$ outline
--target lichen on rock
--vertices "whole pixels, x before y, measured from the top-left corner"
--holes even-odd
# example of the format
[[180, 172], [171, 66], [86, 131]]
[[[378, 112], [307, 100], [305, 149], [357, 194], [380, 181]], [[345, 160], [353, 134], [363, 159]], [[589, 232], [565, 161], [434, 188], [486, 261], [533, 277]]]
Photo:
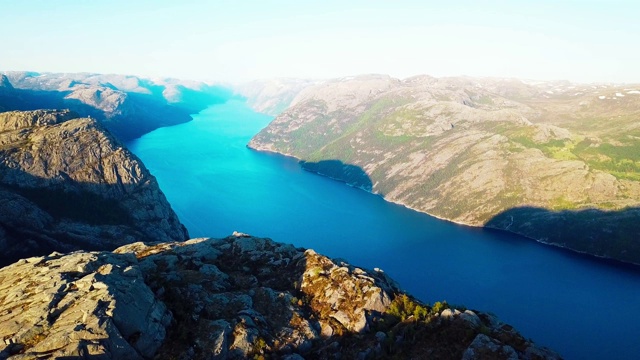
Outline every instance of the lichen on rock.
[[45, 356], [98, 356], [105, 359], [138, 358], [172, 359], [315, 358], [459, 358], [491, 353], [513, 355], [519, 358], [559, 358], [556, 354], [526, 340], [512, 328], [481, 312], [431, 307], [400, 291], [397, 285], [381, 271], [371, 271], [355, 267], [340, 260], [332, 260], [315, 252], [261, 238], [238, 233], [223, 239], [200, 238], [183, 242], [151, 243], [138, 242], [120, 247], [113, 252], [77, 252], [66, 255], [56, 253], [43, 257], [29, 258], [0, 269], [0, 338], [0, 358], [33, 359]]

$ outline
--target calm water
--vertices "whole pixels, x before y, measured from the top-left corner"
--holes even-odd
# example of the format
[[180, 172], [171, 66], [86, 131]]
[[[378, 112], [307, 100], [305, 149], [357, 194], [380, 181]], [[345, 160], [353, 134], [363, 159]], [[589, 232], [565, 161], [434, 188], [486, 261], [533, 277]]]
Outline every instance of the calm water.
[[555, 249], [510, 234], [461, 226], [433, 218], [384, 201], [379, 197], [320, 176], [303, 171], [294, 159], [249, 150], [245, 146], [252, 136], [269, 123], [270, 117], [252, 112], [240, 102], [232, 101], [226, 104], [212, 107], [195, 116], [193, 122], [154, 131], [128, 145], [155, 175], [173, 207], [193, 237], [207, 236], [222, 237], [231, 234], [234, 230], [314, 249], [329, 256], [345, 258], [352, 264], [368, 268], [380, 267], [393, 277], [408, 291], [427, 302], [443, 300], [496, 314], [504, 321], [516, 326], [524, 336], [558, 351], [568, 359], [640, 359], [640, 271], [637, 267], [622, 266]]

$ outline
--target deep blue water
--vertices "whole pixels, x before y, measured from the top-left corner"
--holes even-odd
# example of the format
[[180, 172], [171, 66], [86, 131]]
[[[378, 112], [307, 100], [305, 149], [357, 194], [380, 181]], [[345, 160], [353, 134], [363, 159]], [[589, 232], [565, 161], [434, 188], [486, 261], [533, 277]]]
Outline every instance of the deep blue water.
[[382, 198], [333, 180], [303, 171], [295, 159], [249, 150], [245, 146], [252, 136], [269, 123], [270, 117], [252, 112], [241, 102], [231, 101], [223, 105], [213, 106], [195, 116], [193, 122], [156, 130], [128, 144], [158, 179], [162, 189], [192, 237], [225, 237], [235, 230], [313, 249], [328, 256], [344, 258], [356, 266], [382, 268], [412, 294], [429, 303], [442, 300], [497, 314], [502, 320], [513, 325], [526, 337], [554, 349], [569, 359], [640, 359], [640, 268], [599, 260], [543, 245], [511, 234], [456, 225], [386, 202]]

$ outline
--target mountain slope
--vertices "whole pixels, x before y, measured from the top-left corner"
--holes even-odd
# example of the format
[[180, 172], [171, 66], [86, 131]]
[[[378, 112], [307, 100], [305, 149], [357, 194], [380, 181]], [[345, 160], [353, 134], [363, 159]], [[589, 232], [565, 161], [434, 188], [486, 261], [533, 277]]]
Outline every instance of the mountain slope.
[[640, 129], [640, 90], [630, 86], [594, 85], [578, 85], [559, 82], [530, 84], [514, 80], [492, 79], [416, 77], [400, 80], [378, 74], [333, 80], [303, 89], [292, 102], [291, 106], [251, 140], [249, 147], [293, 156], [305, 161], [302, 167], [349, 182], [355, 168], [368, 177], [367, 181], [359, 180], [355, 185], [372, 184], [367, 190], [383, 195], [386, 199], [438, 217], [469, 225], [494, 227], [515, 232], [549, 243], [600, 256], [640, 263]]
[[187, 239], [188, 235], [159, 188], [155, 179], [138, 159], [93, 119], [77, 119], [78, 114], [68, 111], [52, 111], [39, 110], [23, 112], [0, 112], [0, 249], [2, 253], [2, 263], [25, 256], [47, 253], [53, 250], [64, 251], [79, 249], [112, 249], [118, 246], [136, 241], [174, 241]]
[[[232, 94], [222, 87], [209, 85], [199, 82], [164, 79], [151, 80], [128, 75], [111, 75], [80, 73], [63, 73], [6, 72], [0, 83], [0, 110], [33, 110], [47, 108], [67, 108], [77, 112], [84, 117], [89, 116], [100, 121], [122, 141], [138, 137], [159, 127], [180, 124], [191, 120], [190, 114], [196, 113], [212, 104], [225, 102]], [[11, 87], [2, 88], [3, 83], [8, 83]]]
[[492, 315], [474, 311], [450, 308], [445, 304], [424, 305], [398, 290], [397, 285], [381, 271], [369, 271], [288, 245], [236, 233], [226, 239], [195, 239], [184, 242], [132, 244], [117, 249], [113, 252], [78, 252], [68, 255], [56, 254], [22, 260], [0, 270], [0, 349], [0, 358], [33, 359], [45, 357], [98, 357], [108, 359], [240, 359], [253, 358], [298, 359], [303, 358], [336, 359], [376, 358], [555, 359], [560, 357], [548, 350], [538, 347]]
[[302, 90], [312, 85], [317, 82], [310, 80], [282, 78], [281, 79], [265, 80], [258, 80], [242, 84], [234, 87], [236, 92], [247, 99], [247, 104], [256, 111], [270, 115], [275, 116], [285, 110]]

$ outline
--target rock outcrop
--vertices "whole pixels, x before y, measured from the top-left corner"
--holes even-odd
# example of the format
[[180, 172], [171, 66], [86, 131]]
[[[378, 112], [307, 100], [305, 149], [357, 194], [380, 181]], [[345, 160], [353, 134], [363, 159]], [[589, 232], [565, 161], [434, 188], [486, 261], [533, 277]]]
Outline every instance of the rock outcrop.
[[81, 249], [113, 249], [121, 245], [137, 241], [175, 241], [188, 239], [188, 235], [159, 188], [155, 179], [138, 159], [93, 119], [77, 119], [78, 115], [69, 111], [38, 111], [0, 113], [0, 249], [2, 264], [21, 257], [47, 253], [53, 250], [66, 251]]
[[[337, 79], [305, 87], [291, 102], [291, 106], [251, 140], [249, 147], [259, 150], [277, 152], [301, 159], [305, 168], [366, 188], [362, 183], [373, 184], [369, 190], [393, 202], [451, 221], [476, 226], [489, 226], [514, 232], [545, 242], [592, 254], [640, 264], [640, 127], [640, 91], [632, 86], [586, 85], [559, 83], [528, 84], [514, 80], [492, 79], [414, 77], [402, 80], [380, 75], [368, 75], [345, 79]], [[369, 179], [352, 181], [353, 173], [363, 174]]]
[[58, 253], [22, 260], [0, 270], [0, 358], [23, 359], [76, 357], [114, 359], [236, 359], [251, 358], [298, 359], [303, 357], [326, 359], [422, 358], [509, 359], [556, 359], [558, 355], [547, 349], [538, 347], [493, 316], [476, 311], [452, 309], [440, 303], [429, 306], [420, 303], [398, 290], [398, 286], [381, 271], [368, 271], [306, 250], [260, 238], [236, 233], [225, 239], [195, 239], [184, 242], [154, 243], [135, 243], [121, 247], [112, 252], [80, 252], [64, 255]]

